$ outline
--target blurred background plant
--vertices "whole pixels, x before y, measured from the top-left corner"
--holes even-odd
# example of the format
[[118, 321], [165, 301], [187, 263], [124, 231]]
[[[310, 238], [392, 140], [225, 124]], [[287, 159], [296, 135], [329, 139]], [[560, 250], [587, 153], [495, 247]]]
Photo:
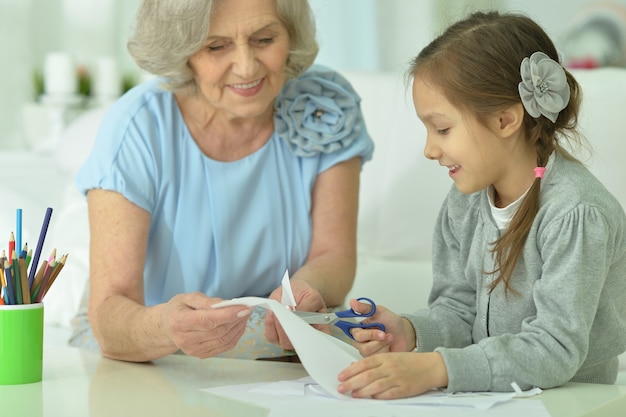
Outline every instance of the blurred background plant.
[[[92, 97], [93, 93], [93, 78], [88, 68], [84, 65], [78, 65], [76, 69], [77, 88], [76, 92], [86, 100]], [[35, 68], [32, 72], [33, 101], [37, 102], [45, 92], [45, 81], [42, 68]], [[123, 94], [135, 86], [138, 82], [138, 76], [135, 72], [127, 71], [121, 76], [120, 83], [120, 88], [121, 94]]]

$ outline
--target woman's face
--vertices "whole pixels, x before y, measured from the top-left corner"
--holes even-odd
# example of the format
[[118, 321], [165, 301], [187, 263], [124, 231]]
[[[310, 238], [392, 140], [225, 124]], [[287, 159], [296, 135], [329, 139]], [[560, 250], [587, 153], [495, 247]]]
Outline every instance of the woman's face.
[[285, 83], [285, 67], [290, 45], [288, 32], [277, 15], [275, 0], [223, 0], [216, 3], [210, 21], [210, 29], [204, 47], [190, 58], [189, 63], [194, 73], [201, 96], [212, 107], [227, 114], [232, 118], [247, 118], [262, 115], [273, 105], [273, 101]]

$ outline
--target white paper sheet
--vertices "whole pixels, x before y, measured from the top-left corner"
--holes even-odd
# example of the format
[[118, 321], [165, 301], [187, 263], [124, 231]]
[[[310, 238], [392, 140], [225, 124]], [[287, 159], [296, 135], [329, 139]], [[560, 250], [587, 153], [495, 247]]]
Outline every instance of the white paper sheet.
[[324, 389], [336, 397], [342, 399], [350, 399], [352, 398], [338, 392], [336, 388], [338, 384], [337, 376], [339, 372], [346, 368], [353, 362], [363, 358], [356, 348], [312, 327], [275, 300], [256, 297], [243, 297], [225, 301], [212, 306], [218, 308], [231, 305], [259, 306], [271, 310], [276, 316], [294, 347], [302, 364], [310, 376]]
[[[346, 401], [305, 388], [307, 384], [314, 382], [312, 378], [307, 377], [300, 380], [236, 385], [206, 388], [200, 391], [210, 394], [255, 404], [270, 410], [269, 417], [320, 417], [362, 417], [366, 416], [389, 417], [413, 417], [417, 415], [421, 417], [529, 417], [551, 417], [542, 401], [532, 399], [528, 400], [507, 399], [495, 402], [479, 393], [473, 393], [473, 397], [466, 396], [464, 400], [462, 396], [457, 397], [458, 403], [436, 402], [429, 400], [419, 404], [403, 404], [380, 400], [358, 399]], [[442, 398], [455, 398], [442, 393], [432, 393]], [[476, 406], [472, 401], [480, 402], [481, 406]], [[426, 398], [428, 395], [414, 398]], [[464, 401], [465, 406], [459, 402]], [[491, 403], [490, 407], [485, 405]]]
[[[369, 402], [373, 405], [379, 405], [383, 404], [405, 406], [461, 407], [466, 409], [487, 410], [500, 403], [506, 402], [516, 397], [524, 397], [533, 396], [542, 391], [531, 390], [519, 393], [499, 392], [480, 392], [449, 394], [436, 390], [432, 390], [419, 396], [404, 399], [392, 400], [352, 399], [354, 401]], [[240, 392], [234, 396], [244, 397], [247, 393], [283, 396], [317, 397], [321, 399], [328, 398], [335, 400], [334, 396], [319, 386], [315, 380], [309, 376], [301, 379], [289, 381], [280, 381], [251, 386], [247, 384], [229, 388], [231, 393]], [[207, 389], [208, 393], [214, 389]]]

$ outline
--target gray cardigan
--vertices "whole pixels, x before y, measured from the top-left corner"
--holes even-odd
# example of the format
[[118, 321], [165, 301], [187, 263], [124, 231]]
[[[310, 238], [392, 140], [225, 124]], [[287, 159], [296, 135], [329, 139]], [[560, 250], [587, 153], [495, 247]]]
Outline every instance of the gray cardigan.
[[582, 164], [568, 160], [557, 154], [551, 160], [541, 184], [540, 208], [511, 281], [512, 288], [520, 294], [505, 296], [501, 284], [489, 296], [488, 287], [493, 277], [482, 272], [495, 270], [490, 248], [500, 234], [491, 215], [486, 189], [466, 196], [453, 187], [442, 206], [433, 237], [433, 287], [429, 299], [429, 309], [405, 315], [415, 327], [419, 351], [439, 351], [443, 356], [449, 376], [448, 391], [512, 391], [511, 383], [516, 382], [523, 390], [532, 387], [551, 388], [567, 382], [615, 383], [618, 366], [617, 356], [626, 350], [626, 217], [620, 204]]

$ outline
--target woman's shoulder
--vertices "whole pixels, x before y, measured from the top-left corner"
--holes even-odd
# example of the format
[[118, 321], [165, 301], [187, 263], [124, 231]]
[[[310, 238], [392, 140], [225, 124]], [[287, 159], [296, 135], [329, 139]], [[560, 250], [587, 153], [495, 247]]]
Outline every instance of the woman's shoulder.
[[173, 94], [162, 87], [162, 79], [154, 78], [143, 82], [135, 86], [129, 90], [111, 105], [104, 120], [119, 125], [123, 125], [125, 120], [129, 121], [144, 114], [150, 114], [154, 117], [159, 117], [160, 112], [165, 108], [171, 106], [174, 102]]
[[162, 132], [171, 132], [176, 120], [175, 111], [176, 104], [172, 93], [161, 87], [161, 79], [151, 79], [132, 88], [110, 106], [104, 115], [96, 137], [92, 153], [98, 153], [100, 161], [108, 158], [112, 161], [117, 158], [121, 151], [146, 152], [153, 152], [164, 143], [171, 142]]
[[329, 95], [340, 99], [345, 98], [338, 94], [344, 94], [350, 96], [360, 102], [360, 98], [348, 80], [339, 72], [327, 66], [317, 64], [312, 66], [300, 75], [287, 81], [281, 92], [281, 95], [288, 95], [301, 92], [318, 95]]
[[288, 81], [282, 89], [275, 102], [275, 124], [276, 134], [287, 142], [292, 151], [299, 156], [311, 156], [323, 153], [331, 153], [349, 146], [365, 133], [368, 138], [360, 107], [361, 99], [349, 82], [338, 72], [323, 66], [315, 65], [299, 76]]

